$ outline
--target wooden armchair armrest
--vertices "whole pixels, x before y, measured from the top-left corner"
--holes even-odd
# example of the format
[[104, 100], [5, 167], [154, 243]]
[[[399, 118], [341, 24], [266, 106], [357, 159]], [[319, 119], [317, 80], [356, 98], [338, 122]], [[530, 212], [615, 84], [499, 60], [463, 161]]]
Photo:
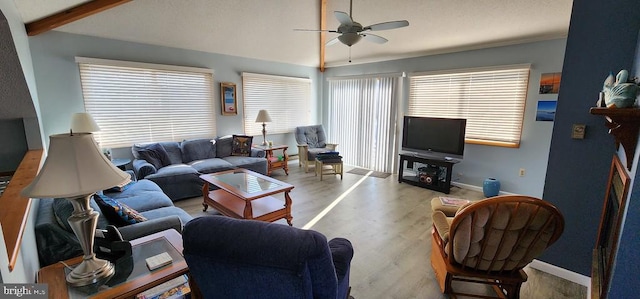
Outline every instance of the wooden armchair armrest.
[[337, 143], [326, 143], [326, 147], [332, 150], [335, 150], [338, 145]]

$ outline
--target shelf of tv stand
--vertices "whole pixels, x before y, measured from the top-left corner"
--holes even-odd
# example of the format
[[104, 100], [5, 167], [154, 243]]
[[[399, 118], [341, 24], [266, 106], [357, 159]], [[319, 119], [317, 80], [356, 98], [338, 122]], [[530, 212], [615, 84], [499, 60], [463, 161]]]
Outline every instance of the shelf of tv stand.
[[[413, 154], [400, 154], [400, 159], [398, 177], [399, 184], [404, 182], [412, 185], [429, 189], [449, 194], [451, 185], [452, 169], [453, 165], [460, 161], [454, 160], [446, 160], [442, 159], [417, 156]], [[416, 175], [407, 176], [403, 175], [405, 169], [412, 168], [413, 163], [419, 163], [429, 165], [434, 165], [445, 168], [446, 173], [444, 180], [440, 180], [439, 176], [433, 183], [429, 184], [420, 181]], [[407, 168], [405, 168], [405, 162], [407, 162]]]

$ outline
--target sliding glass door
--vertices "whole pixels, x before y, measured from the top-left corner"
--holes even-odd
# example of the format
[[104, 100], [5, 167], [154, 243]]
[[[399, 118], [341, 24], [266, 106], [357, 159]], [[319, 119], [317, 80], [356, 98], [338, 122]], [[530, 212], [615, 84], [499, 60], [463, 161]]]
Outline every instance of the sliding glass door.
[[394, 160], [397, 153], [396, 137], [397, 109], [400, 76], [390, 76], [386, 77], [348, 78], [329, 78], [328, 135], [331, 141], [339, 144], [338, 149], [345, 163], [359, 167], [382, 172], [392, 172], [394, 168]]

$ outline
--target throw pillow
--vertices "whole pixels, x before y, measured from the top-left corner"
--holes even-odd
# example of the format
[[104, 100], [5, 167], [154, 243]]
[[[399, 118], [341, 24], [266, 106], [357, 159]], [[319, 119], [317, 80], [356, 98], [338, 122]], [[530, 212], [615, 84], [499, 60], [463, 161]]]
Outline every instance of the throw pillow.
[[93, 196], [100, 209], [105, 216], [105, 217], [118, 226], [123, 226], [137, 223], [146, 221], [147, 219], [137, 211], [118, 201], [117, 200], [104, 195], [97, 194]]
[[252, 139], [253, 137], [251, 136], [239, 135], [233, 135], [232, 147], [232, 151], [231, 156], [250, 156], [251, 154]]
[[158, 143], [154, 143], [142, 149], [138, 150], [138, 155], [143, 159], [150, 163], [157, 169], [171, 164], [168, 154], [162, 145]]

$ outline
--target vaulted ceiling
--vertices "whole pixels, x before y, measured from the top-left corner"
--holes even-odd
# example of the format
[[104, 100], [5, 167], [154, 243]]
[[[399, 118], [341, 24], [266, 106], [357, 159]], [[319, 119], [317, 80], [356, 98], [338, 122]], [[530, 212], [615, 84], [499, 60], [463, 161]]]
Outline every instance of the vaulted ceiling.
[[[293, 29], [320, 29], [321, 3], [326, 2], [326, 28], [334, 30], [340, 25], [332, 12], [341, 11], [349, 13], [349, 0], [134, 0], [53, 29], [58, 31], [128, 41], [216, 53], [309, 66], [320, 66], [320, 33], [294, 31]], [[363, 40], [351, 47], [352, 63], [371, 62], [542, 40], [567, 37], [572, 0], [354, 0], [352, 18], [363, 25], [405, 19], [411, 24], [404, 28], [374, 32], [390, 41], [384, 44], [376, 44]], [[90, 1], [82, 0], [13, 0], [26, 24]], [[338, 43], [327, 47], [324, 59], [327, 67], [349, 64], [349, 47]], [[336, 33], [326, 33], [326, 40], [336, 37]]]

